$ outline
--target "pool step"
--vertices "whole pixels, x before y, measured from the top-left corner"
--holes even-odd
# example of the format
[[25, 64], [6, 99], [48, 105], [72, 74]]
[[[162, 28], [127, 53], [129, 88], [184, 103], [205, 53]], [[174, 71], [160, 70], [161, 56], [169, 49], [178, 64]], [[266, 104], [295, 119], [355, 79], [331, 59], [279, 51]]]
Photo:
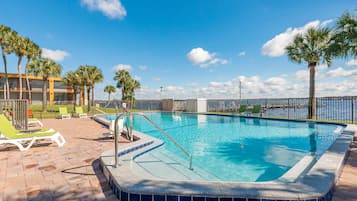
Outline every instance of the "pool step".
[[220, 179], [208, 173], [197, 166], [193, 165], [194, 170], [188, 170], [188, 160], [179, 157], [163, 148], [158, 148], [142, 155], [135, 159], [133, 166], [139, 174], [146, 174], [152, 177], [158, 178], [166, 180], [166, 179], [185, 180], [214, 180], [216, 181]]

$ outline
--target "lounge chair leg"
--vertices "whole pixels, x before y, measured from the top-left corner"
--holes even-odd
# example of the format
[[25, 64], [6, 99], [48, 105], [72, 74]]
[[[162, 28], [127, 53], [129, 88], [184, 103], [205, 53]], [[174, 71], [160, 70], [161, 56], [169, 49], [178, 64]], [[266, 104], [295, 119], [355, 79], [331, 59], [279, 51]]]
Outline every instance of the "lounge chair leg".
[[65, 143], [66, 142], [63, 136], [59, 134], [55, 134], [53, 137], [53, 141], [55, 141], [59, 147], [63, 146]]

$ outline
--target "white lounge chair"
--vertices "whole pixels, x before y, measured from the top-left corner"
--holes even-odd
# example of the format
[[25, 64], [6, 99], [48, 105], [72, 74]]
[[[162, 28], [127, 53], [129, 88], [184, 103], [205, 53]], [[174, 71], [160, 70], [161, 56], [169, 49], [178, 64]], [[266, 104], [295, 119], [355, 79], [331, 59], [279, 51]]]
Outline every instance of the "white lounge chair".
[[[111, 131], [107, 134], [105, 134], [105, 137], [114, 137], [115, 127], [115, 122], [116, 121], [112, 120], [110, 125], [109, 127], [109, 131]], [[119, 119], [118, 122], [118, 130], [119, 136], [124, 130], [124, 119]]]
[[[16, 129], [6, 117], [2, 114], [0, 114], [0, 134], [1, 132], [0, 139], [0, 144], [13, 144], [17, 146], [20, 150], [21, 151], [25, 151], [29, 149], [37, 140], [43, 140], [45, 139], [50, 140], [56, 142], [59, 147], [63, 146], [66, 142], [62, 135], [58, 132], [52, 129], [44, 129], [44, 128], [38, 131], [34, 132], [22, 132]], [[24, 144], [28, 144], [26, 145], [24, 147]]]

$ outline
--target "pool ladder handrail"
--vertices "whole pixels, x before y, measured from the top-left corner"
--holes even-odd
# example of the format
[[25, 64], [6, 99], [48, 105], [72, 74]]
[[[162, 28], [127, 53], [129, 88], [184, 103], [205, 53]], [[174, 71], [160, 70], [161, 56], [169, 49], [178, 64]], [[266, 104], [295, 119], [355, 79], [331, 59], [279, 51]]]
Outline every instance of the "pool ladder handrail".
[[189, 158], [189, 169], [192, 170], [193, 170], [192, 165], [192, 154], [191, 154], [179, 144], [165, 131], [160, 127], [146, 115], [145, 114], [140, 112], [135, 112], [137, 113], [122, 113], [117, 116], [115, 120], [114, 136], [115, 144], [115, 163], [114, 167], [116, 168], [118, 165], [119, 160], [118, 151], [119, 142], [118, 129], [118, 120], [122, 117], [126, 117], [129, 115], [138, 115], [143, 117], [152, 125], [158, 130], [168, 139], [181, 151]]

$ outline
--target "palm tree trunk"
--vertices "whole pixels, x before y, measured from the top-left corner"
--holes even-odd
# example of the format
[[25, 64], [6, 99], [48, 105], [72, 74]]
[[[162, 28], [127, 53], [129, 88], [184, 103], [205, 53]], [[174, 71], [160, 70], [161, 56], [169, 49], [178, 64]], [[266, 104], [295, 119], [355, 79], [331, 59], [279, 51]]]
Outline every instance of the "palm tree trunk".
[[45, 112], [46, 111], [47, 101], [47, 78], [45, 77], [43, 77], [43, 84], [42, 93], [43, 91], [42, 100], [42, 112]]
[[4, 48], [2, 46], [2, 54], [4, 66], [5, 78], [5, 94], [4, 99], [10, 99], [9, 83], [8, 80], [7, 64], [7, 62]]
[[18, 61], [18, 66], [19, 82], [19, 99], [22, 99], [22, 77], [21, 68], [22, 56], [19, 56]]
[[87, 86], [87, 103], [88, 113], [91, 109], [90, 96], [90, 87]]
[[309, 95], [308, 112], [308, 118], [311, 119], [315, 119], [316, 117], [316, 109], [315, 92], [315, 75], [316, 71], [315, 66], [316, 68], [316, 63], [312, 63], [308, 65], [310, 71], [309, 90]]
[[75, 108], [76, 106], [77, 92], [77, 90], [73, 90], [73, 98], [74, 104], [73, 102]]
[[110, 97], [111, 93], [109, 91], [108, 96], [108, 103], [110, 101]]
[[26, 65], [25, 68], [26, 84], [27, 85], [28, 95], [29, 104], [32, 104], [32, 97], [30, 84], [28, 76], [28, 66], [31, 60], [32, 59], [27, 59]]
[[94, 97], [94, 86], [91, 87], [92, 98], [91, 103], [93, 107], [95, 106]]

